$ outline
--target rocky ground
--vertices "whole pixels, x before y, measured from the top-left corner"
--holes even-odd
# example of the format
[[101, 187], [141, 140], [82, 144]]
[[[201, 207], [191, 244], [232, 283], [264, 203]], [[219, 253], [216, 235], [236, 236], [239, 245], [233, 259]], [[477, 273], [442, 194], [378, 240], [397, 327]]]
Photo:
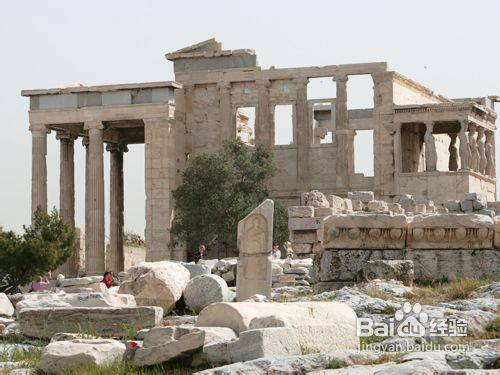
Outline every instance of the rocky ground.
[[[500, 320], [499, 315], [500, 283], [486, 280], [462, 280], [431, 286], [406, 286], [396, 281], [375, 280], [316, 295], [308, 285], [282, 286], [275, 288], [271, 299], [257, 295], [245, 304], [243, 314], [250, 316], [256, 311], [276, 311], [251, 321], [237, 320], [220, 303], [234, 299], [233, 289], [227, 286], [222, 277], [202, 272], [194, 266], [185, 271], [170, 264], [164, 268], [157, 266], [135, 270], [138, 276], [121, 285], [131, 294], [117, 294], [117, 290], [104, 291], [92, 280], [66, 282], [77, 291], [11, 296], [0, 295], [0, 374], [60, 373], [65, 374], [158, 374], [162, 373], [237, 374], [265, 374], [272, 373], [295, 374], [438, 374], [500, 373]], [[330, 311], [348, 315], [335, 302], [342, 302], [351, 308], [359, 318], [368, 318], [377, 323], [394, 324], [396, 331], [409, 318], [419, 319], [426, 330], [422, 337], [396, 337], [385, 336], [361, 338], [359, 347], [340, 349], [338, 345], [351, 339], [342, 333], [342, 319], [328, 315]], [[430, 333], [432, 323], [444, 319], [466, 319], [468, 336], [437, 336]], [[166, 268], [177, 276], [159, 285], [162, 273]], [[148, 297], [157, 307], [137, 306]], [[296, 329], [297, 321], [309, 329], [308, 334]], [[228, 262], [219, 264], [218, 270], [231, 268]], [[149, 285], [141, 285], [145, 275], [149, 275]], [[157, 312], [163, 308], [168, 313], [162, 318]], [[288, 274], [283, 270], [295, 268], [286, 265], [278, 274]], [[404, 311], [404, 319], [398, 320], [398, 311]], [[318, 342], [320, 349], [304, 344]], [[193, 310], [201, 314], [182, 314]], [[114, 321], [111, 330], [107, 324]], [[207, 311], [220, 312], [211, 315]], [[297, 333], [299, 340], [292, 339]], [[191, 307], [185, 305], [191, 300]]]

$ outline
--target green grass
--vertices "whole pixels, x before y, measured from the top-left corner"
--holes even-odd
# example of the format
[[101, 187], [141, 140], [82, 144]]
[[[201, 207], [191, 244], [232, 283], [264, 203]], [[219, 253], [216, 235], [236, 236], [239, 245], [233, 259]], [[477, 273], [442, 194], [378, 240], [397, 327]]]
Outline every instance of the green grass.
[[346, 362], [342, 360], [338, 359], [334, 359], [328, 364], [327, 369], [338, 369], [343, 368], [348, 366]]
[[[172, 375], [187, 375], [193, 373], [192, 369], [179, 366], [173, 366], [161, 365], [146, 367], [137, 367], [130, 362], [122, 361], [117, 361], [110, 365], [101, 367], [95, 366], [82, 366], [61, 372], [60, 375], [161, 375], [165, 374]], [[38, 375], [44, 375], [43, 371], [39, 370], [35, 373]]]
[[305, 355], [312, 354], [320, 353], [320, 351], [319, 350], [306, 346], [302, 345], [300, 346], [301, 354], [301, 355]]
[[35, 368], [37, 367], [40, 360], [41, 353], [42, 349], [41, 347], [35, 347], [24, 350], [22, 349], [15, 349], [8, 351], [0, 351], [0, 362], [20, 362], [20, 367]]
[[433, 304], [467, 298], [467, 294], [475, 290], [480, 287], [493, 283], [496, 280], [484, 279], [461, 279], [449, 281], [445, 280], [436, 283], [422, 284], [413, 288], [414, 295], [408, 297], [413, 303], [428, 304], [432, 305]]

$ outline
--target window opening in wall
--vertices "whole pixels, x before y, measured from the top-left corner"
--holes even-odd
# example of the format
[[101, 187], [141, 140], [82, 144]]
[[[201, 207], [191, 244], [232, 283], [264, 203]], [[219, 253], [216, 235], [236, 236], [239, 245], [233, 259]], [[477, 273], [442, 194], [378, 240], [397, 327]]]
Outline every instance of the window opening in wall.
[[235, 121], [236, 127], [236, 136], [248, 145], [255, 145], [255, 107], [239, 107], [236, 111], [236, 117]]
[[289, 105], [276, 105], [274, 113], [275, 136], [274, 145], [286, 145], [293, 144], [294, 140], [293, 121], [293, 107], [290, 103]]
[[365, 176], [374, 176], [374, 165], [373, 142], [373, 130], [356, 130], [356, 134], [354, 138], [354, 149], [355, 169], [355, 173], [361, 173]]
[[317, 78], [309, 78], [309, 82], [307, 88], [308, 101], [311, 109], [313, 132], [313, 144], [319, 144], [332, 143], [332, 133], [334, 129], [335, 111], [336, 84], [333, 80], [333, 77], [321, 77]]
[[374, 100], [373, 81], [371, 75], [349, 75], [347, 83], [347, 104], [348, 110], [358, 109], [373, 108], [374, 104]]

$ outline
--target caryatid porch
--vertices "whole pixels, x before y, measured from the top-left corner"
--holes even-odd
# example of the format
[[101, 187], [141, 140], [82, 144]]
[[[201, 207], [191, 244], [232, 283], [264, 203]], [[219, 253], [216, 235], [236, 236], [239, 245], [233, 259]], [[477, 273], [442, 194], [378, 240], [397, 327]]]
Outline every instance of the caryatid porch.
[[444, 203], [449, 199], [462, 199], [464, 194], [469, 191], [480, 192], [489, 200], [495, 200], [495, 186], [496, 182], [495, 165], [495, 142], [494, 137], [496, 113], [469, 100], [462, 102], [454, 102], [438, 104], [399, 106], [395, 107], [394, 128], [394, 147], [397, 194], [411, 194], [420, 199], [430, 196], [438, 203]]
[[[59, 208], [61, 216], [73, 226], [75, 222], [74, 155], [75, 140], [80, 137], [86, 149], [85, 191], [85, 266], [87, 274], [103, 274], [106, 262], [114, 272], [123, 270], [123, 220], [124, 200], [123, 174], [124, 154], [129, 144], [145, 143], [145, 153], [146, 228], [145, 232], [147, 261], [162, 260], [172, 257], [168, 251], [169, 235], [173, 206], [169, 193], [176, 181], [175, 135], [177, 131], [182, 140], [182, 130], [176, 131], [174, 120], [174, 91], [182, 86], [174, 82], [157, 82], [153, 83], [129, 84], [87, 87], [83, 86], [43, 90], [26, 90], [21, 94], [30, 98], [30, 130], [32, 134], [32, 213], [39, 207], [47, 211], [47, 134], [54, 132], [60, 143], [60, 199]], [[105, 260], [105, 242], [104, 171], [103, 154], [105, 143], [110, 156], [110, 259]], [[70, 259], [59, 271], [67, 275], [74, 275], [78, 272], [74, 259]]]

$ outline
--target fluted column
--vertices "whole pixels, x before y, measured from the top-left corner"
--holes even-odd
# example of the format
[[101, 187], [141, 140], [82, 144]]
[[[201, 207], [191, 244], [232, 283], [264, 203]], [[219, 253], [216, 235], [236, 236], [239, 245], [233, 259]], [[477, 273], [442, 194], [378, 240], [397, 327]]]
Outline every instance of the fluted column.
[[494, 178], [496, 176], [495, 163], [494, 137], [494, 132], [492, 131], [486, 131], [486, 142], [485, 147], [486, 163], [485, 174], [490, 177]]
[[[61, 217], [74, 228], [75, 224], [75, 201], [74, 156], [74, 141], [77, 137], [67, 131], [58, 131], [55, 136], [60, 142], [60, 179], [59, 212]], [[61, 273], [67, 277], [75, 277], [78, 272], [76, 262], [76, 255], [74, 252], [68, 260], [55, 271], [55, 275]]]
[[479, 155], [478, 172], [484, 175], [485, 173], [487, 161], [485, 150], [485, 141], [484, 136], [485, 132], [483, 127], [478, 127], [477, 136], [477, 147]]
[[354, 157], [353, 142], [354, 132], [348, 129], [347, 92], [347, 85], [348, 77], [344, 75], [333, 77], [336, 84], [335, 118], [336, 154], [336, 164], [337, 188], [343, 189], [347, 189], [349, 185], [349, 176], [351, 172], [354, 173], [354, 164], [353, 166]]
[[105, 240], [104, 236], [105, 232], [104, 211], [104, 181], [103, 158], [103, 126], [101, 122], [89, 122], [85, 124], [85, 129], [88, 130], [89, 141], [88, 156], [88, 172], [86, 186], [88, 190], [88, 194], [86, 194], [86, 212], [88, 215], [88, 222], [85, 229], [86, 238], [86, 272], [90, 275], [99, 275], [104, 273], [105, 269]]
[[47, 136], [48, 130], [44, 125], [36, 124], [31, 124], [30, 129], [32, 136], [32, 175], [31, 198], [31, 213], [33, 214], [39, 206], [42, 210], [47, 211], [47, 167], [46, 163], [47, 145]]
[[433, 131], [434, 123], [432, 122], [426, 122], [426, 132], [424, 136], [425, 148], [425, 164], [427, 172], [431, 172], [436, 171], [437, 161], [437, 155], [435, 143], [435, 139], [433, 135]]
[[123, 228], [124, 224], [124, 196], [123, 173], [123, 152], [127, 150], [126, 146], [115, 144], [108, 144], [106, 150], [110, 152], [110, 229], [109, 233], [110, 239], [109, 260], [107, 260], [108, 269], [117, 273], [124, 270]]
[[449, 150], [449, 160], [448, 167], [449, 171], [457, 171], [458, 169], [458, 153], [456, 143], [457, 137], [457, 133], [449, 133], [450, 141]]
[[458, 136], [460, 142], [459, 146], [460, 162], [460, 170], [465, 171], [470, 169], [470, 151], [468, 139], [467, 135], [468, 125], [468, 120], [461, 120], [461, 127]]

